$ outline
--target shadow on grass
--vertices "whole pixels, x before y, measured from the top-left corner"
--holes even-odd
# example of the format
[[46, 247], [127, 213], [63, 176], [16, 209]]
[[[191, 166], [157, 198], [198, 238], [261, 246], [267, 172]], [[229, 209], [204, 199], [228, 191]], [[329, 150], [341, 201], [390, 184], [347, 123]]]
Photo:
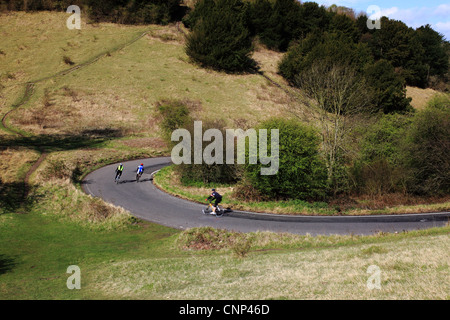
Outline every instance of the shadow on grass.
[[0, 275], [4, 274], [12, 270], [16, 265], [16, 264], [15, 260], [3, 254], [0, 254]]
[[19, 182], [7, 183], [0, 183], [0, 215], [8, 213], [26, 213], [30, 211], [35, 203], [39, 200], [39, 196], [34, 193], [31, 186], [27, 186], [23, 181]]
[[[55, 134], [31, 136], [4, 136], [0, 138], [0, 152], [6, 148], [15, 149], [31, 149], [49, 153], [59, 151], [67, 151], [79, 149], [89, 149], [99, 147], [106, 141], [119, 138], [123, 136], [122, 130], [113, 129], [96, 129], [94, 130], [87, 130], [83, 131], [78, 134]], [[29, 211], [33, 205], [38, 199], [33, 198], [31, 190], [33, 188], [24, 181], [9, 183], [2, 183], [0, 179], [0, 214], [8, 212], [16, 212], [25, 213]]]
[[97, 129], [93, 130], [87, 130], [83, 131], [78, 134], [54, 134], [19, 137], [3, 137], [0, 141], [0, 150], [7, 147], [12, 148], [30, 148], [44, 150], [47, 152], [65, 151], [83, 148], [92, 148], [97, 147], [106, 141], [123, 137], [122, 131], [117, 129]]

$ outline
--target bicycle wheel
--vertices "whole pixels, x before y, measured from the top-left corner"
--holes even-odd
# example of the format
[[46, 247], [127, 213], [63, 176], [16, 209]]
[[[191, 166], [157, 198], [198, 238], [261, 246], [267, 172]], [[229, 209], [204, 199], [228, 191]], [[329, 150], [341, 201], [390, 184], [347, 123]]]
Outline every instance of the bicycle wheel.
[[203, 214], [210, 214], [211, 212], [211, 208], [212, 207], [208, 206], [206, 208], [202, 210]]
[[215, 215], [219, 217], [222, 216], [224, 213], [224, 211], [222, 207], [221, 206], [217, 206], [217, 208], [215, 212], [217, 214]]
[[136, 182], [139, 182], [140, 175], [138, 173], [136, 176]]

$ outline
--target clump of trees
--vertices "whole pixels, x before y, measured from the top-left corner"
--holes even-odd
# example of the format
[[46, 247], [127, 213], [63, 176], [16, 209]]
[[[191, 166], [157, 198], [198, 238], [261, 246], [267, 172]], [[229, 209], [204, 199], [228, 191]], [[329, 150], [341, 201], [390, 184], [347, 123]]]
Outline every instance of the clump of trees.
[[410, 101], [406, 97], [405, 81], [403, 77], [394, 71], [396, 70], [389, 61], [383, 59], [379, 60], [375, 60], [366, 44], [353, 42], [349, 36], [339, 32], [334, 33], [316, 34], [312, 34], [299, 43], [292, 46], [284, 56], [279, 66], [280, 73], [294, 86], [303, 88], [301, 79], [307, 77], [310, 72], [313, 64], [347, 66], [353, 69], [359, 78], [363, 80], [366, 84], [364, 90], [371, 93], [371, 98], [375, 107], [372, 111], [376, 111], [380, 110], [386, 113], [395, 112], [404, 112], [410, 109]]
[[[315, 45], [323, 49], [322, 56], [328, 55], [330, 59], [345, 54], [333, 51], [334, 56], [330, 56], [330, 51], [337, 42], [344, 43], [343, 49], [347, 53], [351, 51], [351, 57], [359, 66], [360, 72], [381, 60], [386, 61], [380, 66], [386, 69], [390, 68], [386, 62], [392, 66], [395, 76], [391, 83], [403, 81], [403, 85], [426, 87], [448, 81], [450, 46], [443, 36], [427, 25], [416, 29], [411, 28], [402, 22], [383, 17], [381, 21], [382, 29], [367, 29], [367, 16], [363, 14], [357, 16], [351, 9], [334, 6], [327, 8], [312, 2], [301, 3], [295, 0], [257, 0], [253, 1], [233, 0], [199, 0], [194, 8], [183, 20], [185, 24], [192, 32], [188, 42], [188, 54], [196, 61], [200, 62], [205, 66], [222, 69], [226, 71], [236, 71], [236, 63], [231, 63], [229, 70], [227, 64], [220, 65], [224, 59], [223, 54], [214, 54], [215, 50], [219, 50], [223, 46], [227, 46], [231, 49], [225, 53], [241, 61], [239, 71], [245, 70], [251, 65], [248, 58], [252, 50], [251, 39], [258, 38], [261, 43], [270, 49], [285, 52], [287, 57], [280, 67], [281, 74], [291, 81], [292, 75], [299, 71], [291, 64], [294, 69], [290, 71], [286, 59], [302, 59], [302, 55], [321, 51]], [[403, 110], [406, 101], [400, 101], [401, 107], [392, 108]], [[220, 9], [223, 14], [219, 19], [215, 11]], [[207, 38], [203, 44], [199, 44], [201, 37]], [[324, 41], [334, 36], [335, 41]], [[377, 86], [375, 90], [384, 90]], [[204, 48], [209, 45], [209, 52]], [[391, 84], [391, 89], [397, 85]], [[382, 108], [388, 110], [390, 106]]]
[[450, 148], [450, 131], [449, 127], [450, 111], [450, 98], [445, 95], [437, 95], [428, 105], [425, 109], [416, 113], [404, 114], [391, 114], [383, 115], [371, 125], [366, 128], [358, 144], [359, 153], [353, 159], [353, 163], [350, 167], [350, 177], [353, 183], [352, 192], [359, 194], [378, 194], [395, 192], [422, 195], [444, 195], [450, 193]]

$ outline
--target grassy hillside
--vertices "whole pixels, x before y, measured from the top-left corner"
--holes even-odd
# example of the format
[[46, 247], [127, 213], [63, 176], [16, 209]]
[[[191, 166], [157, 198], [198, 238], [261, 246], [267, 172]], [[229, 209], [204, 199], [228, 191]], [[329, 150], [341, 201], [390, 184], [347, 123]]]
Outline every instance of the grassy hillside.
[[[229, 75], [205, 70], [190, 64], [183, 48], [184, 36], [174, 27], [149, 26], [145, 27], [125, 27], [106, 24], [94, 25], [83, 25], [80, 31], [67, 30], [64, 25], [66, 14], [49, 13], [35, 14], [13, 13], [1, 16], [3, 33], [8, 36], [2, 43], [2, 82], [6, 99], [2, 105], [3, 113], [20, 94], [20, 85], [27, 81], [34, 81], [51, 76], [70, 67], [64, 61], [65, 57], [76, 64], [85, 62], [102, 53], [106, 55], [88, 67], [82, 68], [64, 76], [56, 77], [40, 82], [36, 92], [22, 112], [11, 115], [9, 124], [36, 134], [57, 132], [72, 133], [91, 127], [112, 127], [124, 130], [128, 133], [150, 135], [157, 131], [150, 121], [155, 102], [163, 98], [186, 99], [199, 103], [198, 114], [205, 118], [213, 117], [233, 121], [224, 114], [239, 114], [250, 123], [272, 114], [280, 114], [286, 102], [284, 92], [274, 87], [270, 95], [266, 95], [267, 80], [257, 75]], [[112, 53], [117, 47], [139, 36], [144, 32], [148, 32], [145, 36], [126, 48]], [[32, 115], [37, 110], [44, 113], [44, 119], [39, 122]], [[47, 107], [43, 107], [43, 99], [48, 100]], [[30, 23], [16, 23], [24, 20]]]
[[[210, 239], [211, 230], [200, 229], [193, 243], [186, 241], [192, 234], [136, 220], [126, 211], [84, 194], [77, 183], [84, 173], [108, 163], [132, 158], [168, 155], [167, 147], [159, 134], [154, 104], [161, 99], [183, 99], [189, 101], [194, 116], [204, 119], [219, 117], [235, 128], [251, 126], [268, 116], [285, 115], [292, 99], [283, 90], [258, 74], [232, 75], [205, 70], [190, 63], [184, 52], [182, 32], [175, 26], [124, 26], [109, 24], [84, 24], [80, 31], [68, 30], [65, 25], [68, 14], [43, 12], [37, 13], [12, 12], [0, 15], [0, 114], [3, 119], [0, 134], [0, 299], [163, 299], [167, 298], [186, 299], [242, 298], [250, 299], [346, 298], [350, 299], [389, 298], [448, 299], [449, 264], [446, 245], [450, 234], [449, 227], [432, 230], [391, 235], [380, 234], [372, 237], [301, 237], [261, 233], [246, 235], [221, 233], [215, 238], [226, 237], [232, 242], [212, 251], [210, 243], [197, 243], [204, 237]], [[253, 55], [267, 74], [282, 83], [276, 72], [276, 62], [280, 55], [260, 48]], [[382, 269], [382, 290], [367, 290], [367, 266], [377, 264]], [[81, 268], [82, 290], [67, 290], [67, 267], [74, 264]], [[28, 191], [24, 199], [24, 181]]]

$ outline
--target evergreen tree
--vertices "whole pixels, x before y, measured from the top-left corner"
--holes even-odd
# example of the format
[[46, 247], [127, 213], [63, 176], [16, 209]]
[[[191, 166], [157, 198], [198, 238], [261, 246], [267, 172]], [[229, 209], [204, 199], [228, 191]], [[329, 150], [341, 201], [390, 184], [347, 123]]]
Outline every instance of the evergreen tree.
[[423, 56], [424, 62], [427, 68], [427, 80], [431, 76], [435, 75], [441, 77], [442, 77], [448, 72], [449, 66], [449, 56], [446, 50], [444, 43], [444, 36], [432, 29], [430, 25], [426, 25], [421, 27], [416, 30], [418, 40], [421, 44], [424, 49], [424, 54]]
[[377, 107], [377, 109], [381, 110], [385, 113], [402, 112], [407, 111], [411, 109], [410, 103], [411, 99], [406, 97], [406, 92], [404, 79], [395, 72], [394, 68], [389, 61], [382, 59], [366, 68], [365, 73], [367, 82], [373, 91], [374, 103]]
[[[194, 17], [196, 9], [201, 8], [202, 12], [201, 16], [196, 19], [191, 34], [187, 37], [186, 52], [194, 61], [206, 67], [229, 72], [243, 72], [255, 67], [256, 63], [250, 57], [253, 49], [251, 33], [249, 29], [246, 5], [240, 0], [219, 0], [213, 1], [201, 0], [194, 10]], [[210, 2], [209, 4], [201, 3], [203, 2]]]
[[[291, 41], [300, 36], [299, 29], [301, 22], [300, 7], [300, 3], [295, 0], [276, 0], [273, 6], [271, 13], [268, 17], [267, 23], [265, 23], [265, 29], [260, 32], [260, 39], [268, 48], [282, 51], [286, 51]], [[265, 7], [268, 8], [266, 3]]]
[[291, 46], [280, 63], [279, 68], [280, 73], [291, 83], [295, 85], [294, 81], [297, 76], [306, 70], [310, 68], [315, 61], [320, 60], [326, 63], [332, 63], [346, 65], [350, 65], [357, 70], [362, 70], [365, 64], [371, 60], [370, 52], [365, 45], [358, 45], [352, 42], [342, 33], [326, 33], [322, 34], [318, 33], [311, 33], [307, 38], [295, 45]]
[[343, 35], [348, 38], [351, 42], [357, 43], [359, 39], [359, 32], [357, 27], [356, 22], [347, 16], [342, 14], [333, 14], [330, 23], [330, 32], [335, 33], [339, 33]]
[[398, 73], [404, 77], [408, 85], [424, 87], [427, 81], [427, 69], [423, 59], [424, 57], [424, 50], [420, 42], [413, 29], [406, 26], [403, 22], [389, 19], [384, 16], [381, 20], [382, 29], [376, 29], [373, 33], [370, 39], [369, 44], [376, 60], [383, 59], [388, 60], [398, 72]]

